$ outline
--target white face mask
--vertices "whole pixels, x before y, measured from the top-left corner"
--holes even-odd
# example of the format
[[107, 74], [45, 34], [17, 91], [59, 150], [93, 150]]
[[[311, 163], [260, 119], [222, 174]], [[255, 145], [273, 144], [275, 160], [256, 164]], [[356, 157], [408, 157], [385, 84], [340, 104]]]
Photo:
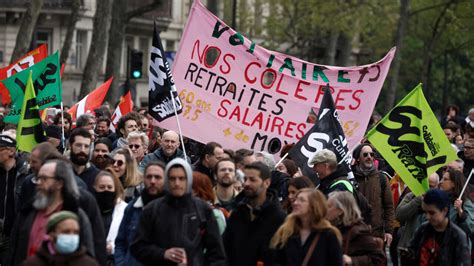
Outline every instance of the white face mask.
[[70, 254], [74, 252], [78, 249], [79, 245], [79, 235], [73, 234], [59, 234], [57, 237], [55, 245], [56, 251], [61, 254]]

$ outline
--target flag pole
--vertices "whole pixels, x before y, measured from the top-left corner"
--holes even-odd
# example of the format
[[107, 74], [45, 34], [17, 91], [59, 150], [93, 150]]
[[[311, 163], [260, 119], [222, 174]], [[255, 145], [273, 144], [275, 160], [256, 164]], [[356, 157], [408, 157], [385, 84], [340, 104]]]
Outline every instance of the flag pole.
[[60, 104], [61, 108], [61, 114], [62, 134], [61, 138], [63, 149], [63, 154], [66, 149], [65, 144], [65, 137], [64, 120], [64, 110], [63, 103], [62, 99]]
[[458, 198], [459, 201], [462, 197], [467, 187], [472, 176], [474, 172], [474, 167], [473, 170], [472, 168], [468, 178], [467, 179], [461, 192]]
[[290, 154], [288, 152], [276, 163], [274, 168], [276, 169], [277, 166], [281, 163], [282, 163], [283, 160], [287, 158], [286, 157]]
[[174, 111], [178, 127], [180, 139], [182, 145], [182, 149], [184, 154], [184, 158], [187, 162], [187, 156], [184, 144], [182, 131], [181, 128], [177, 112], [176, 104], [174, 100], [173, 90], [170, 90], [171, 101], [173, 102]]

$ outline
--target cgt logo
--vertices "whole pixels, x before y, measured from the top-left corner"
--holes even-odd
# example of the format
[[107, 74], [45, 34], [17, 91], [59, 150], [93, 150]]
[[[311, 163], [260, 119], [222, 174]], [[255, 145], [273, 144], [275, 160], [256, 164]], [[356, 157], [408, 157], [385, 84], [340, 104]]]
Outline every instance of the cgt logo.
[[328, 144], [330, 140], [330, 136], [324, 133], [318, 132], [314, 132], [309, 135], [307, 139], [305, 144], [302, 146], [300, 150], [303, 155], [307, 158], [307, 163], [308, 167], [313, 167], [313, 165], [310, 165], [309, 162], [316, 152], [323, 149], [328, 146]]

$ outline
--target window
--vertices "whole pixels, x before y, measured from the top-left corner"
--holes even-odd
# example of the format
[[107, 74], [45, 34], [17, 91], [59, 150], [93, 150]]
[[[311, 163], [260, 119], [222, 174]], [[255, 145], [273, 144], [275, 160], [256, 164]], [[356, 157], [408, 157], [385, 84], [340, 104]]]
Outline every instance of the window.
[[166, 42], [166, 46], [165, 50], [168, 51], [175, 51], [175, 41], [171, 40], [167, 40]]
[[52, 54], [53, 49], [52, 48], [52, 30], [42, 29], [35, 31], [31, 46], [32, 46], [30, 50], [32, 50], [43, 44], [47, 44], [48, 50], [48, 54]]
[[76, 52], [76, 56], [74, 64], [77, 69], [82, 70], [84, 66], [86, 60], [87, 51], [86, 53], [87, 37], [87, 31], [85, 30], [77, 30], [76, 33], [76, 46], [75, 48]]

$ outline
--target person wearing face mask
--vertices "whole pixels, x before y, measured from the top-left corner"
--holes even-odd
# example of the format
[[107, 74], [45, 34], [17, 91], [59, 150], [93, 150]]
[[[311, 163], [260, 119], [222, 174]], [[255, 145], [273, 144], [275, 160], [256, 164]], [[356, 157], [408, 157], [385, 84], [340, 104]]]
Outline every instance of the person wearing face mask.
[[119, 180], [113, 172], [113, 170], [108, 168], [107, 171], [100, 171], [94, 183], [95, 195], [101, 214], [102, 219], [107, 237], [106, 239], [107, 245], [108, 264], [113, 264], [113, 257], [115, 245], [115, 239], [117, 236], [118, 232], [124, 213], [124, 211], [127, 205], [122, 199], [123, 195], [123, 189]]
[[64, 265], [70, 265], [72, 266], [79, 265], [83, 266], [88, 265], [92, 266], [99, 265], [95, 259], [88, 255], [86, 248], [80, 244], [80, 229], [79, 218], [75, 213], [68, 211], [61, 211], [52, 215], [48, 220], [46, 228], [47, 236], [41, 247], [35, 255], [30, 257], [20, 264], [21, 266]]

